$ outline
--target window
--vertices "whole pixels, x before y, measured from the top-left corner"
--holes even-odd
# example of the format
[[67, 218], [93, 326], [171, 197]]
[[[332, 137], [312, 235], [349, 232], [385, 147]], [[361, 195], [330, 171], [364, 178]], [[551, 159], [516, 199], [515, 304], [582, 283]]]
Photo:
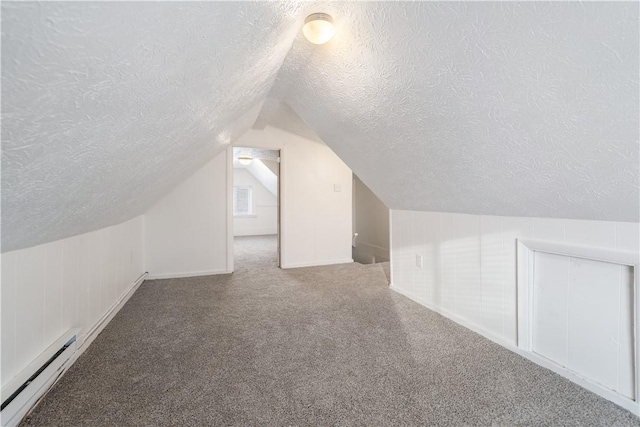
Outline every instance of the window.
[[233, 216], [245, 216], [253, 214], [252, 209], [252, 191], [251, 187], [234, 187], [233, 196]]

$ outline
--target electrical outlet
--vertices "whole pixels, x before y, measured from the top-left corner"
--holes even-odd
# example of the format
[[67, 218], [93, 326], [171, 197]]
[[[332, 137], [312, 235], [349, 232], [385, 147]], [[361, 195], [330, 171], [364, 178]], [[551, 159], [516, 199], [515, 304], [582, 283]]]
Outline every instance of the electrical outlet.
[[421, 268], [423, 267], [423, 256], [418, 254], [416, 256], [416, 267]]
[[334, 192], [341, 192], [341, 185], [339, 184], [334, 184]]

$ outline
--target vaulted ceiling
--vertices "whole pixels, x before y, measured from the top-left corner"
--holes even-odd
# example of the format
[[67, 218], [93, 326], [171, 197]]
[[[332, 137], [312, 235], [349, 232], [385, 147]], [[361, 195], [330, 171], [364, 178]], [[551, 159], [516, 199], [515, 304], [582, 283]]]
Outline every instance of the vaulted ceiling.
[[[349, 2], [321, 3], [275, 2], [130, 3], [122, 2], [2, 2], [2, 252], [102, 228], [143, 213], [146, 209], [251, 126], [270, 124], [325, 141], [390, 208], [489, 214], [639, 221], [638, 74], [638, 3]], [[324, 46], [310, 45], [299, 32], [307, 13], [324, 11], [333, 15], [337, 36]]]

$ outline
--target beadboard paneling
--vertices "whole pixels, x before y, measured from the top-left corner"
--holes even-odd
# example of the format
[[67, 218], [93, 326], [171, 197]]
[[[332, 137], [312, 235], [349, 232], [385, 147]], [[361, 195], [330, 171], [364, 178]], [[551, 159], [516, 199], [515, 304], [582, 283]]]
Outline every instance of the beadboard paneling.
[[2, 254], [2, 294], [1, 308], [2, 332], [1, 341], [2, 363], [2, 385], [6, 384], [69, 328], [81, 328], [79, 343], [83, 342], [85, 333], [93, 327], [128, 289], [135, 280], [145, 271], [143, 255], [143, 217], [138, 217], [127, 222], [93, 232], [41, 245]]
[[[391, 214], [392, 228], [391, 236], [392, 286], [423, 304], [463, 320], [492, 336], [516, 344], [516, 239], [530, 238], [637, 252], [639, 246], [639, 223], [631, 223], [520, 217], [487, 216], [432, 212], [392, 210]], [[416, 256], [423, 256], [423, 268], [417, 267]], [[621, 271], [620, 276], [627, 274]]]

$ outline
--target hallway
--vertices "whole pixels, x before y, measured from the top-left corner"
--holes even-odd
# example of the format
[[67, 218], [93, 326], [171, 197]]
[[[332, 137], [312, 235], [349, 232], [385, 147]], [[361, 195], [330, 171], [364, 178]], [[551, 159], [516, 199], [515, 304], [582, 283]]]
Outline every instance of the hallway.
[[262, 236], [238, 236], [234, 237], [234, 268], [235, 274], [248, 272], [254, 269], [260, 270], [277, 267], [277, 235], [264, 235]]

